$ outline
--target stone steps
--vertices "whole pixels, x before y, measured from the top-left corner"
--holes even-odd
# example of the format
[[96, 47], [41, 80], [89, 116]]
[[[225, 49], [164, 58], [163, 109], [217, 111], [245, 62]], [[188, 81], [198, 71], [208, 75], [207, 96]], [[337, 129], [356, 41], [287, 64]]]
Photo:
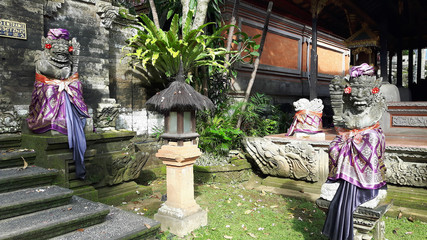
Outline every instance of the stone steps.
[[0, 239], [18, 239], [22, 240], [31, 239], [45, 239], [61, 235], [77, 229], [81, 229], [90, 226], [103, 222], [110, 210], [106, 204], [96, 203], [73, 195], [72, 201], [69, 204], [41, 211], [2, 220], [0, 222], [0, 229], [3, 229], [0, 233]]
[[5, 150], [7, 149], [19, 147], [21, 144], [21, 135], [19, 134], [0, 134], [0, 149], [4, 149]]
[[35, 161], [36, 155], [35, 151], [27, 149], [20, 149], [14, 151], [0, 150], [0, 169], [4, 168], [17, 167], [23, 167], [24, 165], [24, 160], [26, 161], [28, 165], [33, 165]]
[[[97, 202], [92, 201], [72, 195], [77, 194], [98, 200], [98, 195], [93, 186], [86, 181], [71, 179], [74, 190], [51, 185], [58, 174], [58, 170], [47, 169], [32, 165], [36, 155], [34, 151], [27, 149], [19, 149], [19, 145], [12, 148], [3, 148], [0, 152], [0, 240], [9, 239], [17, 239], [21, 240], [32, 239], [79, 239], [83, 240], [92, 239], [144, 239], [154, 236], [160, 227], [159, 222]], [[28, 164], [24, 169], [23, 157]], [[134, 187], [135, 191], [139, 189], [133, 184], [128, 184]], [[18, 138], [14, 139], [18, 142]]]
[[39, 186], [50, 185], [57, 174], [57, 170], [50, 169], [46, 169], [35, 166], [29, 166], [25, 169], [19, 168], [8, 168], [0, 169], [0, 193], [17, 190], [19, 189], [32, 187]]
[[50, 239], [53, 240], [71, 240], [80, 239], [84, 240], [89, 239], [93, 240], [116, 239], [124, 239], [128, 240], [133, 239], [146, 239], [153, 236], [153, 232], [158, 231], [160, 225], [157, 221], [147, 218], [142, 217], [133, 213], [124, 211], [110, 206], [110, 212], [107, 216], [104, 222], [84, 229], [84, 231], [75, 231]]
[[56, 186], [45, 186], [43, 187], [28, 188], [10, 192], [0, 194], [0, 219], [9, 218], [38, 211], [67, 204], [69, 203], [73, 193], [71, 190], [63, 188]]

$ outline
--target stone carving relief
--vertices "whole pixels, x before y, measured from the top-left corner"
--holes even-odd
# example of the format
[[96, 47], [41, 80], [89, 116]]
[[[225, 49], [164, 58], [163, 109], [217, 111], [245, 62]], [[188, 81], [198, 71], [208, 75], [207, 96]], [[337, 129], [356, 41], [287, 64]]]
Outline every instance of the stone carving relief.
[[44, 15], [47, 16], [51, 17], [61, 8], [63, 3], [64, 3], [64, 0], [47, 0], [44, 7]]
[[103, 2], [98, 1], [96, 4], [97, 10], [97, 12], [101, 19], [101, 26], [107, 29], [111, 28], [113, 22], [119, 14], [119, 7], [112, 6], [111, 4]]
[[[320, 181], [319, 180], [321, 173], [319, 173], [322, 163], [327, 165], [327, 155], [323, 150], [314, 148], [314, 147], [303, 141], [297, 141], [284, 145], [279, 145], [262, 138], [246, 138], [244, 141], [244, 145], [247, 151], [252, 157], [264, 174], [289, 178], [314, 182]], [[324, 161], [322, 161], [322, 156]]]
[[97, 1], [99, 2], [99, 0], [74, 0], [75, 1], [83, 2], [91, 4], [96, 4]]
[[127, 181], [133, 180], [139, 177], [141, 171], [144, 165], [145, 161], [149, 156], [148, 152], [147, 154], [144, 154], [142, 158], [137, 158], [129, 154], [123, 157], [114, 159], [108, 166], [107, 164], [107, 170], [109, 174], [110, 182], [109, 180], [109, 185], [113, 185], [121, 183]]
[[317, 112], [322, 112], [324, 107], [321, 99], [316, 98], [312, 100], [311, 101], [305, 98], [302, 98], [297, 101], [293, 103], [294, 107], [295, 107], [295, 111], [307, 110]]
[[414, 186], [421, 187], [427, 187], [427, 164], [419, 163], [408, 162], [404, 162], [397, 154], [393, 153], [389, 154], [386, 154], [385, 164], [387, 168], [386, 177], [387, 175], [387, 182], [400, 185]]
[[397, 127], [401, 126], [420, 127], [427, 127], [427, 116], [392, 116], [392, 125]]
[[12, 133], [19, 132], [21, 129], [20, 125], [21, 119], [8, 98], [4, 98], [0, 96], [0, 133]]
[[95, 117], [95, 121], [94, 125], [97, 131], [100, 130], [111, 130], [115, 129], [116, 125], [116, 120], [119, 113], [119, 109], [120, 105], [116, 103], [115, 99], [109, 98], [102, 98], [101, 103], [98, 104], [98, 109], [97, 107]]

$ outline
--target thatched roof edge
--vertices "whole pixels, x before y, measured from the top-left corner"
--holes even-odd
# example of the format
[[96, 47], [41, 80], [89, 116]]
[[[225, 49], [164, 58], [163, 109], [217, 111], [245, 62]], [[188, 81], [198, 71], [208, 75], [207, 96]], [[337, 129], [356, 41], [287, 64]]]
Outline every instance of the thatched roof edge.
[[151, 111], [156, 111], [161, 113], [165, 113], [169, 112], [174, 109], [179, 110], [191, 110], [189, 109], [203, 110], [210, 109], [214, 107], [214, 105], [210, 99], [194, 90], [192, 86], [184, 82], [180, 81], [175, 81], [171, 83], [169, 87], [157, 93], [146, 102], [147, 109]]

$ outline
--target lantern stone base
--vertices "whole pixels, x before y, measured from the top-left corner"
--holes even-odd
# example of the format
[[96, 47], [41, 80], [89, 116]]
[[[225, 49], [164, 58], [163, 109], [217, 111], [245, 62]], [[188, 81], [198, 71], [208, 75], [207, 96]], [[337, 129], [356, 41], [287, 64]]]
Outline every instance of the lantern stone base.
[[169, 231], [177, 236], [182, 237], [199, 227], [207, 225], [207, 212], [201, 209], [194, 199], [194, 176], [193, 165], [195, 161], [201, 154], [197, 146], [191, 142], [184, 142], [182, 146], [178, 146], [172, 142], [161, 147], [156, 155], [166, 166], [167, 196], [167, 200], [154, 216], [157, 221], [161, 222], [161, 229], [165, 231]]
[[167, 206], [167, 202], [157, 211], [159, 212], [154, 215], [154, 219], [161, 222], [161, 230], [165, 231], [169, 231], [177, 236], [182, 237], [188, 234], [192, 231], [200, 227], [207, 225], [207, 211], [203, 210], [198, 206], [192, 211], [187, 211], [183, 209], [179, 208], [174, 208]]

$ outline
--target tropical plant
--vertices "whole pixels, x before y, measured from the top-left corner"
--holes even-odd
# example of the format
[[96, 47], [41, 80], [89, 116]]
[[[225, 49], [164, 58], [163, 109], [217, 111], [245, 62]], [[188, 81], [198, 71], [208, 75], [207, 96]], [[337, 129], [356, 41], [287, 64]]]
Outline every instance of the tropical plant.
[[228, 101], [217, 106], [217, 107], [213, 112], [209, 111], [198, 112], [197, 121], [197, 130], [200, 135], [199, 142], [199, 147], [205, 152], [224, 156], [228, 154], [229, 150], [241, 148], [241, 141], [244, 135], [244, 133], [239, 129], [235, 128], [235, 122], [237, 118], [237, 114], [236, 109], [238, 109], [239, 103], [231, 103]]
[[280, 127], [280, 119], [283, 114], [277, 106], [272, 104], [272, 98], [264, 94], [255, 93], [250, 99], [250, 101], [246, 104], [246, 108], [241, 115], [243, 120], [241, 128], [247, 135], [254, 136], [262, 136], [274, 134], [279, 133]]
[[207, 126], [203, 130], [200, 135], [200, 148], [206, 152], [224, 156], [227, 155], [230, 150], [239, 148], [243, 136], [243, 132], [239, 129], [237, 129], [233, 126], [222, 116], [217, 115], [212, 118], [210, 122], [211, 124]]
[[[198, 113], [197, 126], [197, 130], [200, 135], [199, 147], [205, 152], [221, 155], [227, 155], [229, 150], [233, 149], [237, 149], [241, 147], [241, 141], [244, 136], [263, 136], [285, 132], [293, 119], [289, 115], [282, 112], [277, 105], [273, 105], [271, 97], [264, 94], [255, 93], [250, 99], [249, 103], [240, 102], [229, 100], [218, 105], [216, 109], [212, 112], [207, 111]], [[243, 120], [241, 129], [236, 128], [236, 123], [241, 115]], [[247, 104], [246, 111], [241, 111], [243, 104]]]
[[185, 74], [197, 67], [206, 65], [216, 67], [223, 71], [227, 71], [223, 61], [220, 57], [226, 54], [226, 50], [221, 47], [211, 47], [211, 42], [224, 37], [220, 34], [231, 26], [227, 25], [216, 30], [213, 34], [209, 35], [203, 34], [203, 28], [214, 23], [207, 23], [193, 30], [190, 29], [191, 25], [192, 14], [191, 10], [184, 25], [181, 38], [179, 38], [179, 29], [178, 15], [174, 15], [169, 31], [166, 32], [156, 27], [153, 22], [145, 15], [140, 16], [142, 22], [139, 23], [143, 29], [136, 28], [138, 33], [130, 38], [128, 46], [132, 51], [125, 55], [131, 58], [130, 64], [140, 64], [145, 68], [147, 64], [150, 64], [164, 73], [169, 77], [174, 76], [178, 73], [181, 60], [182, 62]]

